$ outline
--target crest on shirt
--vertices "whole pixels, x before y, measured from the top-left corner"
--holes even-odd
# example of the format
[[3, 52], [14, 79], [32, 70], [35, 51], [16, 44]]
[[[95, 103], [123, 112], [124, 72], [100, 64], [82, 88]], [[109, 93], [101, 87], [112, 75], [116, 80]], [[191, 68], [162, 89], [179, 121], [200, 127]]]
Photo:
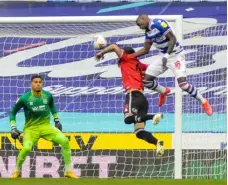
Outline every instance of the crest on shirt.
[[33, 104], [33, 102], [29, 102], [29, 105], [32, 106]]
[[48, 102], [47, 99], [44, 99], [43, 102], [45, 104], [49, 103]]
[[138, 110], [136, 108], [132, 108], [132, 112], [136, 114], [138, 113]]

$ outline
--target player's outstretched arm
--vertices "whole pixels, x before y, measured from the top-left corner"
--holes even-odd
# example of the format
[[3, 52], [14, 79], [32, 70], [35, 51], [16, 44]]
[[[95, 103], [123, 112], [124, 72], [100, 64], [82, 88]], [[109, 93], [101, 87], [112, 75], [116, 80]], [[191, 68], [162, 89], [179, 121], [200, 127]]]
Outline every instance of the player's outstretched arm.
[[21, 109], [23, 105], [23, 101], [22, 98], [19, 98], [12, 108], [10, 112], [10, 123], [11, 125], [16, 123], [16, 116], [17, 112]]
[[122, 56], [123, 52], [116, 44], [112, 44], [110, 45], [104, 49], [100, 52], [96, 54], [95, 58], [97, 59], [95, 60], [99, 60], [103, 58], [104, 58], [104, 56], [106, 53], [115, 52], [119, 58]]
[[54, 118], [58, 118], [58, 116], [56, 106], [54, 102], [54, 99], [51, 93], [50, 95], [50, 104], [49, 104], [51, 112]]
[[152, 45], [152, 41], [147, 41], [144, 43], [144, 47], [133, 54], [133, 56], [138, 57], [149, 53], [150, 49]]
[[50, 104], [49, 104], [51, 112], [54, 118], [55, 126], [57, 128], [61, 131], [62, 131], [62, 125], [59, 120], [57, 112], [56, 106], [54, 102], [54, 99], [52, 95], [49, 96], [51, 96], [50, 99]]
[[10, 118], [11, 132], [11, 136], [13, 139], [17, 139], [20, 135], [22, 132], [18, 130], [17, 129], [15, 123], [16, 125], [16, 115], [18, 111], [22, 108], [23, 104], [23, 100], [20, 98], [19, 98], [13, 107], [10, 112]]

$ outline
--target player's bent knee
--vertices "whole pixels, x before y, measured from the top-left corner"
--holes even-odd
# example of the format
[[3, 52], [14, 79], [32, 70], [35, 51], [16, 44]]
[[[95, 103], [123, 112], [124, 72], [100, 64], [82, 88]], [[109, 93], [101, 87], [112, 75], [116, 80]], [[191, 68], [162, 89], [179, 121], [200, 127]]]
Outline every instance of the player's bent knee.
[[139, 139], [144, 139], [144, 133], [143, 135], [144, 129], [140, 128], [140, 129], [135, 130], [136, 137]]
[[183, 82], [178, 83], [179, 87], [184, 91], [189, 91], [190, 88], [191, 90], [191, 83], [190, 85], [187, 81], [183, 81]]
[[147, 81], [149, 80], [143, 80], [143, 83], [146, 88], [153, 90], [157, 87], [157, 81], [155, 80]]
[[28, 140], [25, 140], [23, 144], [23, 148], [22, 149], [24, 152], [29, 153], [31, 151], [33, 146], [33, 142]]
[[124, 116], [124, 120], [125, 124], [131, 124], [135, 122], [135, 119], [133, 114], [131, 113], [125, 113]]
[[135, 121], [132, 119], [132, 116], [128, 116], [130, 117], [126, 117], [124, 120], [125, 124], [131, 124]]
[[[148, 81], [152, 81], [156, 79], [156, 77], [155, 76], [151, 76], [151, 75], [146, 74], [145, 73], [144, 80]], [[150, 66], [149, 65], [149, 67], [150, 67]]]
[[63, 147], [69, 147], [69, 141], [67, 137], [65, 135], [64, 137], [61, 144]]
[[29, 153], [32, 149], [32, 144], [27, 144], [23, 146], [22, 150], [27, 153]]
[[177, 80], [179, 85], [181, 85], [179, 84], [187, 81], [187, 78], [185, 77], [179, 77]]
[[28, 147], [23, 147], [24, 152], [29, 153], [31, 153], [29, 152], [33, 149], [32, 148]]
[[52, 139], [52, 143], [53, 142], [57, 144], [59, 144], [64, 148], [70, 147], [69, 146], [69, 141], [67, 137], [61, 132], [57, 135], [56, 136], [56, 137]]

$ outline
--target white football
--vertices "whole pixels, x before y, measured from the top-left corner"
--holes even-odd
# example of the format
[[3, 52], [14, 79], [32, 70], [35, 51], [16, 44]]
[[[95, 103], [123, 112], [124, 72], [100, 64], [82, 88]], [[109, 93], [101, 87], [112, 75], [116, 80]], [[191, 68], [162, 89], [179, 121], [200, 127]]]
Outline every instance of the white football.
[[94, 49], [99, 50], [104, 48], [107, 44], [107, 40], [101, 35], [95, 35], [93, 41], [93, 45]]

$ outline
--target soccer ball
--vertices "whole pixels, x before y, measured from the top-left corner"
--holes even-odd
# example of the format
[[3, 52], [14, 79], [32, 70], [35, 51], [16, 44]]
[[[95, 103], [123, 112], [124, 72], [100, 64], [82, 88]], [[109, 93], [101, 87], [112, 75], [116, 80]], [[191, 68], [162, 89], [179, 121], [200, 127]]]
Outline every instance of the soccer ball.
[[107, 40], [101, 35], [95, 35], [93, 41], [93, 45], [94, 49], [99, 50], [104, 48], [107, 44]]

